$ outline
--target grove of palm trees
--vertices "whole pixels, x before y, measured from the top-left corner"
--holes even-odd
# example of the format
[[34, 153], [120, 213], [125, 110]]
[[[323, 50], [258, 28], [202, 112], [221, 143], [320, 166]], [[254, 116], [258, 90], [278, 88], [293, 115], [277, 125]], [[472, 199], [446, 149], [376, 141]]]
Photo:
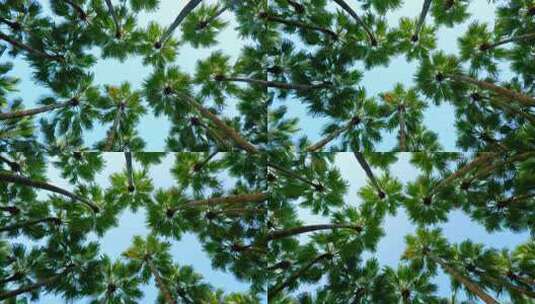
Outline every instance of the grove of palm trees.
[[0, 0], [0, 303], [28, 303], [297, 304], [410, 304], [535, 303], [535, 1], [529, 0], [47, 0]]

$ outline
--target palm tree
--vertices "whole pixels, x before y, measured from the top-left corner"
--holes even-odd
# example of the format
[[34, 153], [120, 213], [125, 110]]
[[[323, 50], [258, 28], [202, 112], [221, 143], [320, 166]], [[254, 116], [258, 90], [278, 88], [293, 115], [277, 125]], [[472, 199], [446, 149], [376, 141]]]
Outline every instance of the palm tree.
[[93, 304], [108, 303], [135, 303], [139, 301], [143, 294], [140, 288], [141, 280], [140, 278], [136, 276], [136, 270], [131, 266], [118, 261], [112, 262], [109, 256], [103, 256], [100, 261], [103, 275], [103, 280], [97, 282], [97, 292], [93, 295], [94, 299], [90, 302]]
[[363, 29], [366, 33], [367, 34], [369, 39], [372, 46], [377, 46], [378, 42], [375, 36], [364, 22], [352, 8], [343, 0], [334, 0], [334, 2], [338, 5], [355, 20], [358, 25], [363, 28]]
[[202, 1], [203, 0], [189, 0], [184, 7], [180, 12], [172, 23], [168, 28], [167, 30], [154, 45], [154, 47], [158, 49], [162, 47], [175, 30], [182, 22]]

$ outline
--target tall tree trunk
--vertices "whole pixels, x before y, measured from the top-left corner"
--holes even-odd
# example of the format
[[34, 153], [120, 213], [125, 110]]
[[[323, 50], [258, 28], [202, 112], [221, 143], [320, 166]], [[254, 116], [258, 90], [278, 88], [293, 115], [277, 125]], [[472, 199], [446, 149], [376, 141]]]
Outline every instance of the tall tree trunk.
[[56, 193], [61, 194], [74, 200], [80, 201], [92, 209], [96, 213], [100, 212], [100, 208], [91, 202], [86, 199], [66, 190], [61, 188], [45, 182], [32, 180], [28, 178], [19, 175], [15, 175], [3, 172], [0, 172], [0, 182], [12, 183], [30, 187], [44, 190]]
[[530, 298], [531, 298], [535, 299], [535, 291], [529, 290], [525, 288], [516, 285], [508, 281], [508, 279], [503, 277], [499, 278], [494, 277], [490, 275], [483, 271], [477, 271], [477, 275], [491, 282], [496, 285], [505, 287], [506, 288], [510, 290], [513, 290]]
[[194, 99], [187, 95], [183, 94], [179, 97], [185, 98], [188, 103], [192, 106], [204, 117], [209, 120], [220, 129], [220, 131], [230, 138], [241, 148], [246, 151], [250, 153], [256, 153], [258, 152], [257, 148], [247, 141], [240, 136], [234, 129], [230, 127], [216, 116], [212, 112], [205, 108]]
[[498, 206], [509, 207], [514, 204], [527, 200], [531, 198], [535, 197], [535, 193], [527, 193], [529, 194], [525, 194], [514, 196], [512, 196], [508, 198], [497, 202]]
[[398, 109], [399, 123], [399, 141], [400, 151], [402, 152], [406, 152], [406, 132], [405, 111], [405, 105], [402, 104]]
[[497, 155], [494, 153], [487, 152], [483, 152], [476, 157], [471, 161], [451, 174], [447, 177], [439, 181], [433, 188], [430, 193], [430, 197], [434, 195], [440, 190], [455, 181], [459, 178], [463, 177], [471, 171], [480, 166], [487, 163], [491, 162]]
[[123, 115], [125, 106], [124, 103], [120, 103], [117, 107], [117, 112], [112, 126], [106, 138], [105, 144], [104, 147], [104, 151], [111, 151], [113, 147], [118, 130], [120, 126], [121, 120], [121, 115]]
[[353, 9], [343, 0], [335, 0], [333, 1], [337, 4], [353, 18], [357, 23], [357, 24], [361, 26], [367, 34], [369, 38], [370, 42], [372, 46], [376, 46], [377, 44], [377, 40], [374, 35], [368, 27]]
[[426, 17], [429, 11], [430, 7], [432, 3], [432, 0], [424, 0], [423, 6], [416, 27], [415, 31], [412, 37], [412, 41], [414, 42], [418, 41], [420, 33], [422, 29], [425, 22]]
[[284, 230], [280, 230], [274, 231], [268, 234], [267, 240], [276, 240], [301, 234], [311, 232], [323, 230], [346, 229], [352, 229], [358, 232], [362, 231], [362, 227], [358, 225], [350, 224], [319, 224], [315, 225], [301, 226], [289, 228]]
[[486, 51], [502, 45], [507, 44], [513, 42], [518, 42], [528, 40], [535, 39], [535, 33], [530, 33], [526, 34], [520, 35], [506, 39], [490, 44], [486, 44], [486, 43], [481, 45], [480, 48], [481, 51]]
[[466, 287], [470, 292], [474, 294], [484, 302], [487, 304], [498, 304], [500, 303], [485, 292], [484, 289], [477, 284], [461, 274], [451, 267], [440, 258], [432, 254], [428, 254], [428, 257], [436, 263], [439, 264], [444, 271], [449, 274], [457, 281]]
[[359, 122], [357, 119], [352, 119], [351, 121], [347, 123], [344, 127], [340, 128], [329, 134], [325, 137], [316, 143], [310, 146], [306, 149], [306, 152], [315, 152], [321, 149], [330, 142], [336, 138], [341, 134], [344, 133], [349, 130]]
[[59, 55], [51, 55], [41, 51], [33, 48], [17, 40], [13, 39], [5, 34], [0, 32], [0, 40], [4, 40], [10, 44], [14, 47], [22, 49], [38, 57], [48, 60], [60, 62], [64, 60], [64, 57]]
[[[487, 100], [495, 107], [504, 111], [515, 115], [520, 116], [531, 122], [531, 123], [535, 125], [535, 117], [532, 115], [517, 108], [513, 105], [507, 102], [505, 102], [497, 98], [488, 98]], [[480, 97], [480, 98], [474, 100], [479, 101], [484, 99]]]
[[329, 253], [325, 253], [316, 257], [312, 260], [306, 264], [296, 272], [290, 276], [287, 280], [277, 285], [272, 288], [269, 288], [268, 295], [268, 300], [270, 301], [277, 295], [293, 283], [303, 275], [311, 268], [316, 264], [325, 259], [331, 258], [333, 254]]
[[201, 21], [197, 24], [197, 30], [202, 30], [204, 29], [216, 19], [220, 16], [226, 11], [228, 10], [228, 7], [222, 7], [216, 11], [215, 14], [214, 14], [205, 20]]
[[381, 199], [385, 197], [385, 194], [380, 185], [364, 156], [361, 152], [354, 152], [354, 155], [360, 165], [366, 173], [372, 184], [375, 188], [378, 194], [378, 195]]
[[481, 89], [488, 90], [498, 95], [512, 100], [516, 100], [524, 106], [529, 107], [535, 106], [535, 98], [531, 97], [503, 87], [494, 84], [489, 82], [483, 81], [478, 80], [468, 76], [457, 74], [446, 75], [456, 82], [473, 84]]
[[134, 180], [134, 175], [132, 161], [132, 152], [128, 151], [125, 151], [124, 154], [125, 158], [127, 175], [128, 181], [128, 190], [129, 192], [133, 192], [135, 191]]
[[87, 15], [83, 9], [77, 4], [70, 0], [64, 0], [64, 2], [71, 6], [77, 13], [78, 14], [80, 19], [84, 21], [88, 20], [87, 19]]
[[105, 0], [107, 6], [110, 14], [111, 14], [112, 17], [116, 28], [116, 38], [119, 39], [122, 37], [122, 29], [116, 12], [112, 3], [111, 4], [111, 0]]
[[318, 31], [329, 36], [334, 40], [338, 39], [338, 35], [333, 31], [329, 29], [308, 24], [300, 21], [294, 20], [289, 20], [279, 16], [265, 12], [260, 14], [260, 18], [262, 18], [268, 21], [284, 24], [288, 26], [296, 27], [308, 30], [314, 31]]
[[66, 102], [54, 104], [32, 109], [18, 111], [12, 112], [8, 112], [0, 113], [0, 120], [5, 120], [9, 119], [20, 118], [29, 116], [33, 116], [38, 114], [51, 111], [57, 109], [75, 105], [73, 101], [68, 101]]
[[157, 285], [167, 304], [176, 304], [176, 300], [174, 300], [164, 281], [162, 279], [158, 270], [154, 264], [151, 258], [147, 258], [145, 261], [149, 267], [151, 272], [155, 279]]
[[228, 204], [229, 205], [239, 205], [247, 203], [258, 202], [264, 201], [268, 198], [268, 194], [263, 192], [259, 192], [257, 193], [253, 193], [233, 195], [224, 197], [215, 197], [202, 200], [191, 200], [178, 207], [168, 209], [169, 214], [172, 215], [180, 209], [185, 208], [193, 208], [209, 206]]
[[18, 163], [11, 160], [7, 158], [0, 155], [0, 162], [6, 163], [9, 167], [10, 167], [11, 171], [16, 172], [20, 172], [21, 168], [21, 167]]
[[62, 278], [64, 276], [72, 270], [72, 265], [64, 271], [60, 273], [41, 280], [29, 285], [19, 288], [15, 290], [0, 292], [0, 300], [10, 299], [22, 294], [38, 290], [40, 288], [51, 284]]
[[497, 169], [506, 165], [511, 164], [515, 162], [522, 161], [526, 160], [535, 155], [535, 152], [525, 152], [521, 153], [517, 153], [516, 155], [511, 156], [506, 159], [487, 164], [487, 165], [476, 172], [472, 177], [468, 179], [463, 182], [464, 185], [470, 185], [476, 180], [486, 177], [490, 175]]
[[220, 152], [216, 151], [214, 153], [213, 151], [210, 155], [200, 162], [195, 163], [192, 169], [195, 172], [201, 171], [205, 165], [206, 165]]
[[287, 83], [257, 79], [254, 79], [242, 77], [225, 77], [221, 75], [217, 75], [215, 78], [216, 81], [223, 81], [242, 82], [255, 84], [260, 85], [266, 87], [270, 87], [289, 90], [295, 90], [302, 91], [318, 89], [333, 88], [333, 84], [325, 82], [318, 84], [297, 84]]
[[319, 189], [323, 188], [321, 184], [315, 183], [285, 168], [278, 165], [272, 163], [268, 163], [267, 166], [273, 168], [278, 171], [289, 177], [291, 177], [299, 180], [315, 188], [315, 189]]
[[0, 232], [12, 231], [24, 228], [28, 228], [34, 225], [40, 224], [43, 223], [51, 223], [56, 224], [61, 223], [60, 219], [56, 217], [47, 217], [42, 219], [30, 220], [26, 221], [15, 224], [2, 227], [0, 227]]
[[203, 1], [201, 0], [190, 0], [180, 12], [176, 18], [166, 31], [160, 38], [158, 42], [155, 45], [156, 48], [161, 48], [169, 38], [176, 29], [190, 12], [191, 12]]

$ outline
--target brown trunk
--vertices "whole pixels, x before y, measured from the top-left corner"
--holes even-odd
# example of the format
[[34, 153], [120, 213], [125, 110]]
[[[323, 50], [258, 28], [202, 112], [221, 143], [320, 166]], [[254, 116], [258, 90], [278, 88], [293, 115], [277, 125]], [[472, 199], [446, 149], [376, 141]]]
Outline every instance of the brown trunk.
[[377, 45], [377, 41], [374, 35], [368, 27], [358, 15], [345, 1], [341, 0], [334, 0], [335, 4], [336, 3], [354, 19], [357, 23], [357, 24], [361, 26], [367, 34], [369, 38], [370, 42], [372, 46], [376, 46]]
[[486, 51], [490, 49], [492, 49], [499, 46], [513, 42], [518, 42], [528, 40], [535, 39], [535, 33], [527, 33], [529, 34], [520, 35], [506, 39], [490, 44], [483, 44], [479, 47], [481, 51]]
[[21, 168], [21, 167], [18, 163], [11, 160], [0, 155], [0, 162], [6, 163], [9, 167], [10, 167], [11, 171], [16, 172], [20, 172]]
[[360, 165], [366, 173], [372, 184], [375, 188], [378, 194], [378, 195], [381, 199], [384, 198], [385, 194], [381, 187], [380, 187], [379, 183], [364, 156], [361, 152], [354, 152], [354, 155]]
[[527, 160], [529, 158], [535, 156], [535, 152], [522, 152], [524, 153], [519, 153], [513, 156], [511, 156], [504, 160], [494, 162], [489, 164], [482, 168], [470, 178], [464, 181], [463, 184], [468, 185], [472, 184], [476, 180], [486, 177], [490, 175], [497, 169], [501, 167], [515, 162]]
[[526, 107], [531, 107], [535, 106], [535, 98], [517, 92], [494, 84], [489, 82], [483, 81], [478, 80], [464, 75], [457, 74], [447, 75], [454, 81], [462, 83], [469, 83], [474, 85], [482, 89], [488, 90], [500, 96], [513, 100], [517, 101]]
[[56, 217], [48, 217], [44, 218], [35, 220], [31, 220], [15, 224], [2, 227], [0, 227], [0, 232], [11, 231], [12, 231], [24, 228], [28, 228], [34, 225], [40, 224], [43, 223], [48, 223], [57, 224], [62, 223], [60, 219]]
[[414, 42], [418, 41], [420, 33], [424, 25], [425, 21], [425, 19], [429, 11], [432, 1], [433, 0], [424, 0], [423, 6], [416, 27], [415, 31], [413, 35], [412, 40]]
[[483, 271], [477, 271], [477, 275], [491, 282], [496, 285], [505, 287], [506, 288], [510, 290], [513, 290], [528, 297], [535, 299], [535, 292], [519, 286], [517, 286], [508, 281], [508, 279], [503, 277], [499, 278], [496, 278], [492, 276], [488, 275]]
[[60, 108], [64, 108], [68, 106], [72, 106], [73, 105], [73, 101], [66, 101], [68, 102], [59, 103], [32, 109], [10, 112], [0, 113], [0, 120], [5, 120], [9, 119], [20, 118], [29, 116], [33, 116], [38, 114], [51, 111]]
[[3, 40], [9, 43], [14, 47], [16, 47], [25, 50], [30, 53], [38, 57], [49, 60], [54, 61], [62, 61], [64, 60], [63, 56], [55, 55], [51, 55], [41, 51], [35, 49], [17, 40], [11, 38], [3, 33], [0, 32], [0, 40]]
[[332, 88], [334, 86], [330, 83], [326, 83], [326, 82], [318, 84], [295, 84], [263, 80], [259, 79], [255, 79], [240, 77], [226, 77], [219, 75], [215, 76], [216, 81], [223, 81], [242, 82], [255, 84], [264, 86], [265, 87], [270, 87], [289, 90], [295, 90], [302, 91], [318, 89]]
[[301, 28], [307, 30], [318, 31], [329, 36], [334, 40], [338, 39], [338, 35], [336, 33], [329, 29], [307, 24], [303, 22], [295, 20], [289, 20], [279, 16], [273, 14], [267, 13], [261, 13], [259, 17], [269, 21], [284, 24], [288, 26]]
[[207, 157], [202, 161], [194, 164], [193, 169], [192, 167], [193, 172], [197, 172], [202, 170], [204, 166], [205, 166], [220, 152], [216, 151], [214, 152], [213, 152]]
[[117, 107], [117, 112], [112, 126], [107, 135], [105, 144], [104, 149], [104, 151], [110, 151], [114, 148], [113, 147], [118, 130], [120, 127], [121, 119], [121, 115], [123, 115], [124, 111], [125, 105], [124, 103], [120, 103]]
[[343, 127], [336, 130], [319, 141], [306, 149], [306, 152], [315, 152], [321, 149], [330, 142], [336, 138], [341, 134], [349, 130], [355, 125], [359, 122], [357, 121], [359, 120], [353, 119]]
[[301, 234], [311, 232], [323, 230], [346, 229], [352, 229], [358, 232], [362, 231], [362, 227], [358, 225], [346, 224], [320, 224], [316, 225], [301, 226], [290, 228], [283, 230], [274, 231], [268, 234], [267, 240], [276, 240]]
[[45, 190], [64, 195], [74, 200], [80, 201], [90, 207], [95, 213], [99, 212], [99, 207], [94, 204], [86, 199], [68, 191], [48, 183], [40, 181], [35, 181], [25, 177], [19, 175], [15, 175], [3, 172], [0, 172], [0, 182], [12, 183], [30, 187]]
[[440, 265], [443, 270], [450, 275], [457, 281], [466, 287], [470, 292], [474, 294], [484, 302], [487, 304], [498, 304], [500, 303], [486, 293], [482, 287], [472, 281], [468, 278], [464, 276], [451, 267], [440, 258], [435, 256], [432, 254], [428, 254], [428, 257], [436, 263]]
[[169, 38], [172, 34], [185, 18], [188, 14], [194, 10], [202, 1], [203, 0], [190, 0], [180, 12], [173, 22], [155, 45], [156, 48], [161, 48]]
[[117, 15], [113, 5], [111, 2], [111, 0], [105, 0], [107, 6], [110, 14], [111, 14], [112, 17], [116, 28], [116, 38], [119, 39], [122, 37], [122, 31], [120, 23]]
[[246, 151], [250, 153], [259, 153], [256, 147], [241, 137], [240, 134], [230, 127], [209, 110], [205, 108], [195, 100], [191, 97], [186, 95], [179, 96], [183, 98], [191, 105], [204, 117], [209, 120], [220, 129], [220, 131], [230, 138], [241, 148]]
[[268, 300], [271, 302], [272, 299], [282, 291], [285, 289], [298, 279], [317, 263], [321, 261], [332, 257], [332, 253], [325, 253], [318, 256], [306, 264], [296, 272], [290, 276], [287, 280], [269, 289], [268, 296]]
[[231, 205], [241, 205], [246, 203], [259, 202], [265, 201], [268, 197], [267, 193], [260, 192], [258, 193], [242, 194], [223, 197], [216, 197], [203, 200], [192, 200], [185, 203], [179, 207], [170, 209], [169, 212], [174, 214], [178, 209], [185, 208], [193, 208], [210, 206], [226, 204]]
[[128, 180], [128, 191], [131, 192], [135, 191], [134, 180], [134, 175], [132, 161], [132, 152], [128, 151], [124, 152], [125, 159], [127, 172], [126, 172]]
[[406, 151], [406, 133], [405, 112], [405, 106], [401, 105], [398, 110], [399, 120], [399, 143], [401, 153]]
[[3, 300], [17, 297], [19, 295], [30, 292], [35, 291], [43, 287], [51, 284], [58, 280], [62, 277], [66, 275], [72, 269], [72, 265], [62, 272], [63, 273], [56, 274], [45, 279], [36, 282], [30, 285], [25, 286], [15, 290], [9, 291], [0, 292], [0, 300]]
[[154, 264], [151, 258], [147, 258], [145, 261], [149, 267], [151, 272], [155, 279], [157, 285], [167, 304], [176, 304], [176, 302], [173, 298], [171, 294], [160, 275], [159, 271], [158, 270]]
[[278, 165], [272, 163], [268, 163], [268, 167], [271, 167], [289, 177], [291, 177], [299, 180], [315, 188], [316, 189], [322, 188], [322, 185], [313, 182], [297, 174]]

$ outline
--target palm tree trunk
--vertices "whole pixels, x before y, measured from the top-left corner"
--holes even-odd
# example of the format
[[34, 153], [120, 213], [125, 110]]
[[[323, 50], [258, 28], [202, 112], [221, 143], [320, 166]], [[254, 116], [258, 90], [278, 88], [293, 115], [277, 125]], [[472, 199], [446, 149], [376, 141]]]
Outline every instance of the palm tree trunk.
[[305, 9], [304, 5], [301, 4], [296, 1], [292, 0], [286, 0], [289, 5], [293, 7], [294, 11], [299, 14], [303, 14], [305, 11]]
[[504, 160], [491, 163], [482, 168], [475, 174], [469, 179], [464, 181], [463, 184], [469, 185], [475, 181], [490, 175], [497, 169], [508, 164], [515, 163], [513, 162], [523, 161], [535, 155], [535, 152], [522, 152], [524, 153], [519, 153]]
[[499, 206], [508, 207], [512, 205], [526, 200], [531, 198], [535, 197], [535, 193], [529, 193], [527, 194], [520, 195], [514, 196], [512, 196], [504, 200], [498, 201], [498, 203], [497, 203]]
[[535, 39], [535, 33], [527, 33], [529, 34], [520, 35], [506, 39], [490, 44], [483, 44], [479, 47], [481, 51], [486, 51], [490, 49], [492, 49], [499, 46], [513, 42], [518, 42], [528, 40]]
[[11, 160], [0, 155], [0, 162], [6, 163], [9, 167], [10, 167], [11, 171], [16, 172], [20, 172], [21, 168], [21, 167], [18, 163]]
[[117, 108], [117, 112], [112, 126], [107, 136], [104, 148], [104, 151], [111, 151], [112, 148], [115, 141], [116, 134], [117, 134], [121, 119], [120, 120], [122, 113], [123, 115], [124, 107], [125, 106], [121, 106], [122, 102]]
[[490, 275], [486, 274], [486, 272], [482, 271], [477, 271], [477, 275], [487, 280], [492, 282], [494, 284], [500, 286], [502, 286], [510, 290], [513, 290], [528, 297], [535, 299], [535, 292], [522, 287], [516, 285], [509, 282], [507, 278], [496, 278]]
[[311, 232], [323, 230], [346, 229], [352, 229], [358, 232], [362, 231], [362, 227], [358, 225], [346, 224], [319, 224], [315, 225], [301, 226], [289, 228], [284, 230], [280, 230], [274, 231], [268, 234], [267, 240], [276, 240], [301, 234]]
[[301, 28], [307, 30], [318, 31], [329, 36], [334, 40], [338, 39], [338, 35], [336, 33], [329, 29], [307, 24], [303, 22], [295, 20], [289, 20], [279, 16], [268, 13], [261, 13], [260, 17], [268, 21], [284, 24], [290, 26]]
[[315, 183], [297, 174], [278, 165], [272, 163], [268, 163], [268, 167], [271, 167], [289, 177], [291, 177], [299, 180], [315, 188], [316, 189], [321, 188], [321, 184]]
[[50, 222], [54, 224], [60, 223], [60, 219], [56, 217], [47, 217], [42, 219], [32, 220], [26, 221], [8, 226], [0, 227], [0, 232], [12, 231], [24, 228], [28, 228], [34, 225], [36, 225], [42, 223], [46, 223]]
[[20, 213], [21, 212], [19, 208], [15, 206], [0, 206], [0, 212], [7, 212], [11, 214], [9, 215], [13, 215], [12, 216]]
[[128, 182], [128, 191], [131, 192], [135, 191], [134, 181], [134, 177], [132, 161], [132, 152], [128, 151], [124, 152], [124, 153], [126, 165]]
[[228, 10], [228, 7], [223, 7], [218, 10], [211, 16], [205, 20], [202, 21], [197, 24], [197, 30], [202, 30], [204, 29], [211, 23], [220, 16], [226, 11]]
[[269, 288], [268, 297], [268, 301], [270, 301], [277, 295], [293, 283], [303, 275], [311, 268], [316, 264], [321, 261], [328, 258], [332, 257], [332, 253], [324, 253], [314, 258], [293, 274], [285, 281], [277, 285], [272, 288]]
[[215, 157], [215, 156], [220, 152], [216, 151], [214, 152], [213, 152], [207, 157], [202, 161], [194, 164], [193, 168], [192, 168], [194, 172], [198, 172], [199, 171]]
[[0, 16], [0, 22], [5, 24], [9, 26], [13, 31], [17, 32], [21, 30], [22, 28], [20, 23], [18, 22], [14, 22], [9, 20], [5, 18]]
[[167, 40], [181, 23], [189, 13], [193, 11], [202, 1], [203, 0], [190, 0], [180, 12], [176, 18], [164, 34], [160, 37], [159, 41], [155, 44], [155, 47], [160, 48], [164, 45]]
[[430, 7], [432, 3], [432, 0], [424, 0], [423, 6], [416, 27], [414, 35], [413, 33], [412, 41], [416, 42], [419, 38], [419, 35], [422, 29], [425, 22], [425, 19], [429, 11]]
[[32, 284], [25, 286], [15, 290], [7, 291], [0, 293], [0, 300], [10, 299], [22, 294], [38, 290], [42, 287], [49, 285], [55, 282], [60, 279], [68, 273], [72, 267], [67, 267], [67, 269], [61, 273], [57, 274], [36, 282]]
[[354, 152], [354, 155], [360, 165], [366, 173], [372, 184], [375, 188], [378, 194], [378, 195], [381, 199], [384, 198], [385, 194], [383, 190], [381, 188], [378, 181], [375, 176], [364, 156], [361, 152]]
[[77, 4], [70, 0], [64, 0], [64, 2], [71, 6], [78, 14], [80, 19], [84, 21], [87, 20], [87, 15], [83, 9]]
[[456, 180], [464, 176], [474, 169], [479, 166], [487, 163], [497, 156], [495, 153], [483, 152], [475, 158], [470, 162], [460, 168], [452, 174], [450, 174], [447, 178], [443, 179], [436, 184], [431, 191], [430, 196], [432, 196], [444, 187], [449, 185]]
[[266, 87], [270, 87], [289, 90], [295, 90], [302, 91], [318, 89], [332, 88], [334, 86], [330, 83], [310, 84], [295, 84], [264, 80], [258, 79], [254, 79], [242, 77], [225, 77], [221, 75], [217, 75], [215, 78], [216, 81], [225, 81], [242, 82], [255, 84], [260, 85]]
[[0, 113], [0, 120], [5, 120], [9, 119], [20, 118], [29, 116], [33, 116], [38, 114], [51, 111], [56, 109], [63, 108], [73, 105], [73, 101], [66, 101], [68, 102], [59, 103], [32, 109], [10, 112]]
[[224, 134], [230, 138], [241, 148], [246, 151], [250, 153], [256, 153], [258, 152], [257, 148], [247, 141], [240, 136], [234, 129], [230, 127], [221, 120], [215, 115], [196, 101], [191, 97], [187, 95], [181, 95], [181, 97], [185, 99], [191, 105], [204, 117], [208, 119], [218, 127]]
[[185, 202], [182, 206], [168, 209], [169, 214], [173, 214], [177, 211], [182, 208], [193, 208], [209, 206], [228, 204], [229, 205], [239, 205], [247, 203], [256, 202], [260, 202], [264, 201], [268, 198], [268, 194], [263, 192], [259, 192], [257, 193], [253, 193], [233, 195], [224, 197], [216, 197], [210, 198], [203, 200], [192, 200]]
[[535, 125], [535, 117], [530, 114], [518, 109], [514, 106], [509, 103], [503, 101], [496, 98], [488, 98], [489, 102], [495, 106], [496, 107], [505, 111], [522, 117], [529, 121], [533, 124]]
[[451, 275], [454, 279], [466, 287], [470, 292], [474, 294], [484, 302], [487, 304], [500, 304], [498, 302], [484, 291], [484, 289], [477, 284], [461, 274], [451, 267], [440, 258], [432, 254], [428, 254], [428, 257], [435, 262], [440, 265], [443, 270], [447, 273]]
[[321, 149], [330, 142], [336, 138], [341, 134], [349, 130], [355, 125], [358, 123], [358, 120], [353, 119], [343, 127], [336, 130], [322, 139], [316, 143], [310, 146], [306, 149], [306, 152], [315, 152]]
[[111, 14], [112, 17], [116, 28], [116, 38], [119, 39], [122, 37], [122, 31], [120, 23], [117, 15], [113, 5], [111, 2], [111, 0], [105, 0], [107, 6], [110, 14]]
[[457, 74], [452, 74], [447, 76], [456, 82], [465, 83], [469, 83], [477, 86], [482, 89], [488, 90], [498, 95], [512, 100], [516, 100], [524, 106], [529, 107], [535, 106], [535, 98], [531, 97], [503, 87], [494, 84], [489, 82], [483, 81], [478, 80], [468, 76]]
[[98, 213], [100, 210], [100, 208], [91, 202], [86, 199], [66, 190], [61, 188], [45, 182], [32, 180], [28, 178], [24, 177], [20, 175], [9, 174], [4, 172], [0, 172], [0, 182], [12, 183], [26, 186], [30, 187], [44, 190], [56, 193], [61, 194], [74, 200], [79, 201], [91, 208], [93, 212]]
[[21, 278], [22, 278], [23, 274], [20, 272], [16, 272], [14, 273], [8, 277], [4, 279], [0, 279], [0, 285], [4, 285], [10, 282], [18, 280]]
[[0, 32], [0, 40], [3, 40], [7, 42], [13, 46], [27, 51], [28, 52], [38, 57], [40, 57], [44, 59], [53, 61], [57, 61], [59, 62], [64, 60], [64, 57], [59, 55], [51, 55], [33, 48], [17, 40], [13, 39], [5, 34]]
[[405, 107], [406, 106], [402, 105], [398, 108], [399, 124], [399, 143], [401, 153], [406, 151], [406, 132], [405, 111]]
[[155, 279], [157, 285], [167, 304], [176, 304], [176, 300], [174, 300], [171, 294], [160, 275], [159, 271], [158, 270], [154, 264], [151, 258], [146, 258], [146, 262], [149, 267], [151, 272]]
[[376, 46], [377, 45], [377, 41], [374, 35], [368, 27], [353, 9], [343, 0], [335, 0], [333, 1], [337, 4], [353, 18], [357, 23], [359, 25], [364, 29], [368, 36], [371, 44], [372, 46]]

